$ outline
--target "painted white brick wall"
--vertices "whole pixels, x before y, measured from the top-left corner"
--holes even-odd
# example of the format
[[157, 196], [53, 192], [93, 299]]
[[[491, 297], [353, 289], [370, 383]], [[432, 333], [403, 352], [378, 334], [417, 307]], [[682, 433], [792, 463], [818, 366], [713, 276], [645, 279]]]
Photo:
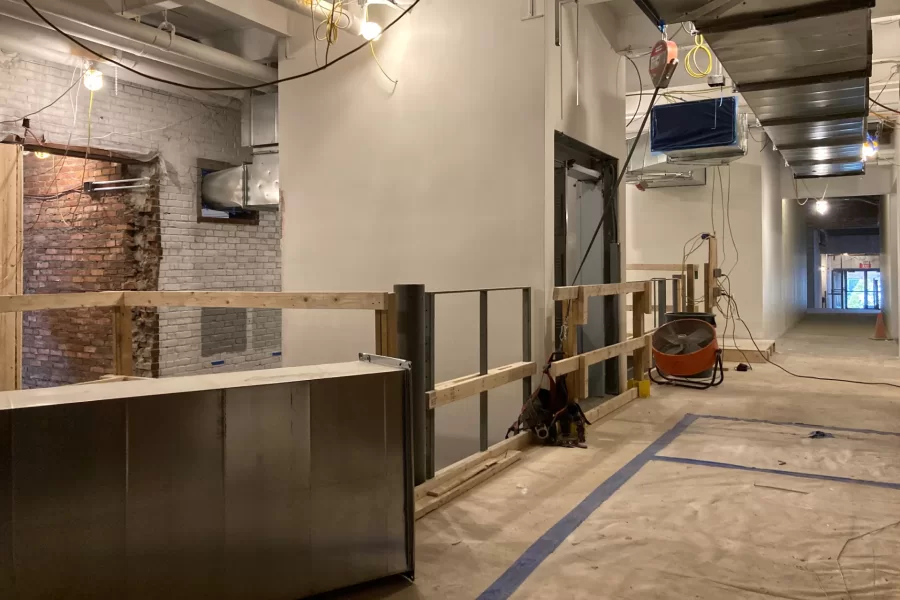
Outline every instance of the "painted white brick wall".
[[[91, 147], [161, 154], [160, 194], [162, 258], [159, 281], [159, 290], [231, 290], [280, 291], [281, 287], [281, 213], [261, 213], [259, 226], [196, 222], [197, 158], [227, 162], [240, 162], [240, 111], [208, 105], [188, 96], [182, 97], [121, 81], [116, 84], [107, 76], [105, 86], [95, 94], [91, 114]], [[216, 335], [214, 319], [207, 318], [206, 327], [201, 327], [201, 309], [160, 309], [160, 376], [219, 370], [236, 370], [278, 367], [281, 363], [281, 317], [276, 310], [247, 311], [244, 351], [203, 355], [202, 335]], [[72, 68], [0, 52], [0, 121], [14, 119], [59, 99], [74, 81]], [[83, 146], [88, 144], [89, 92], [80, 84], [50, 108], [31, 117], [31, 131], [50, 142]], [[17, 124], [0, 124], [0, 135], [24, 133]]]

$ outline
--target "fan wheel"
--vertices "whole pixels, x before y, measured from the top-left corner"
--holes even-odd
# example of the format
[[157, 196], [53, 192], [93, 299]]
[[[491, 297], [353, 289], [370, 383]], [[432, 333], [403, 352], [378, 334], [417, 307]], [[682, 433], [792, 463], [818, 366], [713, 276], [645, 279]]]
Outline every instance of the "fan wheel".
[[715, 327], [705, 321], [697, 319], [681, 319], [664, 324], [653, 334], [652, 341], [653, 352], [657, 367], [663, 373], [680, 377], [691, 377], [710, 369], [715, 365], [718, 346]]

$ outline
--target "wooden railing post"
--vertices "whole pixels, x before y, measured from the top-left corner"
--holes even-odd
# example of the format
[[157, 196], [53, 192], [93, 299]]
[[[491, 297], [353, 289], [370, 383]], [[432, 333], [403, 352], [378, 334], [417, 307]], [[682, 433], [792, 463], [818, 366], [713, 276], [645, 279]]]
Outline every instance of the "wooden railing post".
[[644, 343], [633, 351], [632, 355], [633, 371], [633, 387], [637, 387], [641, 397], [649, 397], [650, 383], [647, 373], [651, 367], [651, 336], [646, 335], [645, 320], [645, 315], [651, 314], [652, 282], [646, 281], [644, 291], [634, 293], [633, 304], [633, 337], [638, 340], [643, 339]]
[[696, 264], [686, 265], [686, 280], [685, 284], [686, 296], [686, 302], [685, 307], [687, 312], [697, 312], [696, 307], [695, 280], [698, 268]]
[[384, 310], [375, 310], [375, 319], [376, 353], [383, 356], [396, 356], [396, 333], [397, 323], [396, 300], [396, 295], [392, 293], [387, 295], [387, 306]]
[[[588, 304], [584, 288], [579, 286], [577, 298], [563, 302], [563, 322], [566, 329], [563, 350], [568, 358], [578, 356], [578, 326], [587, 323], [587, 310]], [[588, 393], [587, 378], [587, 369], [581, 362], [579, 368], [567, 380], [568, 391], [569, 397], [575, 400], [585, 399]]]
[[115, 370], [115, 375], [126, 376], [134, 376], [134, 371], [132, 341], [132, 310], [130, 306], [121, 305], [113, 307], [113, 335]]

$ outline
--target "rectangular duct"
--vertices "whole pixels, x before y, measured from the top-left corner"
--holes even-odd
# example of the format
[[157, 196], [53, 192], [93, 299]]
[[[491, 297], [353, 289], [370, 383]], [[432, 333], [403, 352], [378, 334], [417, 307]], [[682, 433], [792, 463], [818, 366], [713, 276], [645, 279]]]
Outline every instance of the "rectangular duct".
[[202, 179], [202, 197], [205, 204], [212, 208], [225, 211], [234, 210], [278, 210], [280, 206], [280, 163], [278, 149], [278, 93], [264, 95], [254, 94], [244, 103], [242, 114], [242, 145], [251, 148], [253, 159], [251, 163], [208, 174]]
[[797, 178], [863, 174], [865, 169], [862, 153], [866, 129], [868, 85], [872, 62], [871, 15], [872, 0], [768, 0], [757, 2], [729, 0], [634, 0], [656, 24], [692, 21], [709, 44], [750, 107]]

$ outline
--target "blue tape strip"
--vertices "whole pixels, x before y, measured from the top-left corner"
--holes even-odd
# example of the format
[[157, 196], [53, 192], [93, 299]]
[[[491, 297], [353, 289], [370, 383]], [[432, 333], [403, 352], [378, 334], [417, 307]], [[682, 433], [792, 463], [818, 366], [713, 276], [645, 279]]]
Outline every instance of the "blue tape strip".
[[757, 423], [784, 426], [793, 426], [805, 428], [865, 434], [883, 435], [900, 437], [900, 432], [893, 432], [876, 430], [817, 425], [794, 422], [784, 422], [756, 419], [750, 419], [704, 414], [695, 416], [699, 419], [711, 419], [738, 422]]
[[211, 364], [213, 366], [218, 366], [223, 365], [225, 364], [225, 360], [220, 360], [216, 361], [212, 361]]
[[272, 353], [272, 356], [282, 356], [282, 352], [281, 351], [277, 351]]
[[528, 548], [522, 556], [512, 565], [488, 588], [479, 596], [479, 600], [493, 600], [509, 598], [525, 581], [547, 557], [551, 555], [569, 535], [570, 535], [595, 511], [656, 455], [676, 438], [697, 419], [697, 415], [687, 414], [674, 426], [598, 487], [570, 512], [552, 527]]
[[900, 483], [882, 482], [826, 475], [754, 467], [711, 461], [664, 456], [655, 456], [651, 460], [656, 461], [728, 469], [789, 476], [806, 479], [823, 480], [835, 482], [856, 484], [891, 489], [900, 490]]

